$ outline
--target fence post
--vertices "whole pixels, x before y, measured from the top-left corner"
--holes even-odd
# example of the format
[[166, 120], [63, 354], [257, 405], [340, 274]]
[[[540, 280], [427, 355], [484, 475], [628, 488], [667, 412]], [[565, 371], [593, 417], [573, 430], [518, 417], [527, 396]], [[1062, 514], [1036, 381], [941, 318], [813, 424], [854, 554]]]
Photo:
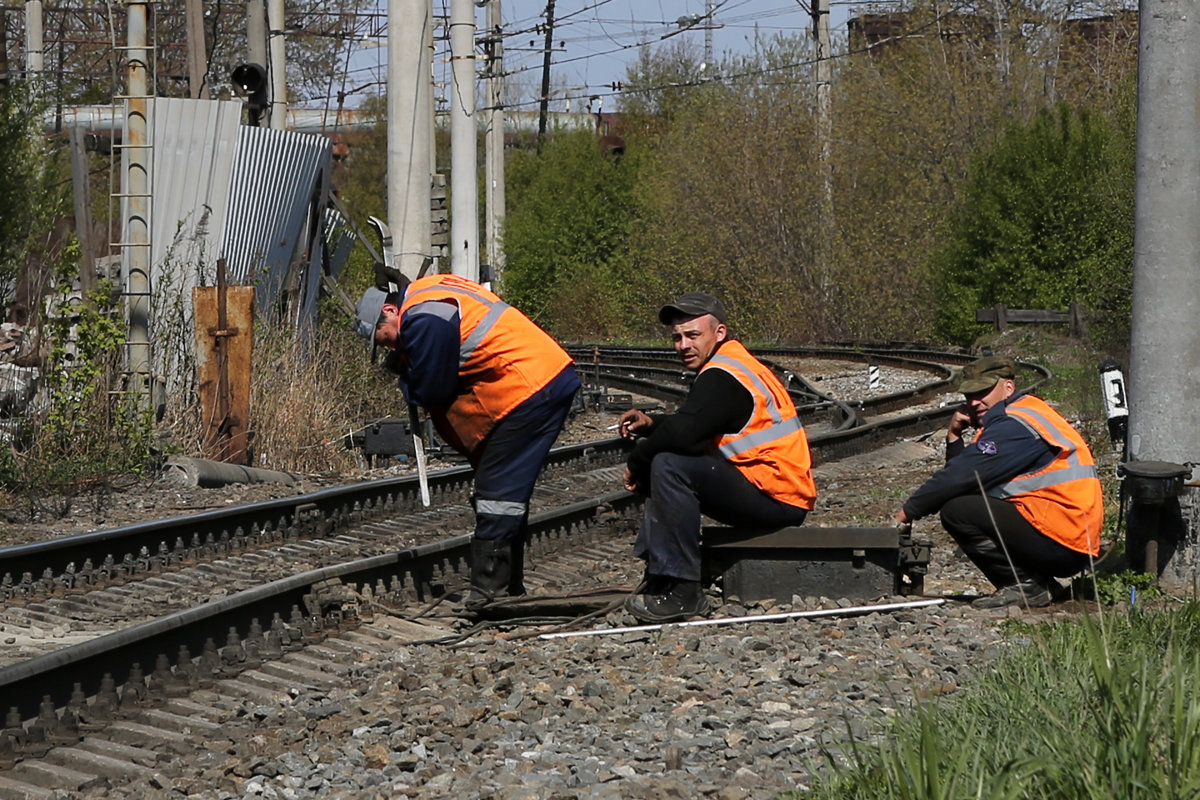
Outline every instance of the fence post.
[[1070, 318], [1070, 328], [1069, 332], [1071, 337], [1082, 339], [1086, 337], [1087, 333], [1087, 322], [1085, 310], [1081, 303], [1077, 301], [1073, 301], [1069, 306]]
[[996, 331], [1001, 332], [1005, 331], [1008, 327], [1007, 312], [1006, 306], [1002, 304], [997, 304], [994, 306], [995, 318], [995, 327]]

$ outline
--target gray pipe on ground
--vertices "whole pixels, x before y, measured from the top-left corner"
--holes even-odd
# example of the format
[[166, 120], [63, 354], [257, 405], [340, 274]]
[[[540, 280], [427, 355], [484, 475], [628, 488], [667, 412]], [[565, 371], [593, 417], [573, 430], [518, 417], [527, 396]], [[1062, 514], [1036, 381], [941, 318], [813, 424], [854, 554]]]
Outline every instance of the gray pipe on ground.
[[280, 483], [290, 485], [298, 485], [299, 477], [291, 473], [248, 467], [204, 459], [182, 456], [172, 456], [167, 459], [164, 469], [167, 479], [178, 484], [191, 487], [212, 488], [239, 483]]

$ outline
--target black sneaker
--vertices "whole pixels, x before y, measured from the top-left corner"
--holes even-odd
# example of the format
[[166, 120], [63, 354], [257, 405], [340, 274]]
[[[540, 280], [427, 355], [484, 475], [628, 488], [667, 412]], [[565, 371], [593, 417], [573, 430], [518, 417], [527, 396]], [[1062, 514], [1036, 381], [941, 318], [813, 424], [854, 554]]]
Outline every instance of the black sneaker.
[[708, 603], [699, 581], [687, 581], [678, 579], [664, 578], [655, 588], [653, 592], [648, 591], [642, 594], [630, 595], [625, 602], [624, 606], [627, 611], [640, 621], [652, 623], [670, 622], [704, 614], [708, 609]]
[[972, 603], [972, 607], [983, 608], [1000, 608], [1014, 605], [1018, 605], [1029, 608], [1039, 608], [1049, 606], [1053, 600], [1052, 593], [1048, 587], [1036, 581], [1027, 581], [1001, 588], [992, 594], [976, 600]]

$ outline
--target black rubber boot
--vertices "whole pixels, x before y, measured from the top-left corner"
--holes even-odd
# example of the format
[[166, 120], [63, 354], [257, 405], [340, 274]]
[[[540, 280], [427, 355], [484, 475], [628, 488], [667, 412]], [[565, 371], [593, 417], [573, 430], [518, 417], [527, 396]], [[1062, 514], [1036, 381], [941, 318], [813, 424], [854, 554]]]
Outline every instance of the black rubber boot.
[[525, 542], [523, 536], [511, 541], [511, 565], [508, 592], [510, 596], [518, 597], [527, 593], [523, 582], [524, 574], [524, 560]]
[[513, 550], [511, 543], [477, 539], [471, 541], [471, 585], [463, 604], [468, 608], [479, 608], [498, 598], [508, 596], [513, 572]]

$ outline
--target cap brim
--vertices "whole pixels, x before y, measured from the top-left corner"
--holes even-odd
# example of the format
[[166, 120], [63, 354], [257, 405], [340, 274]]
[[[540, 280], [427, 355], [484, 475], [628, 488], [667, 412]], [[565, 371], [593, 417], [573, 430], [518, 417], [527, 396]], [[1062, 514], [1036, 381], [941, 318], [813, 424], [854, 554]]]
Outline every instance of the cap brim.
[[993, 388], [1001, 379], [997, 376], [990, 376], [986, 377], [978, 377], [965, 380], [959, 387], [959, 391], [964, 394], [973, 394]]

